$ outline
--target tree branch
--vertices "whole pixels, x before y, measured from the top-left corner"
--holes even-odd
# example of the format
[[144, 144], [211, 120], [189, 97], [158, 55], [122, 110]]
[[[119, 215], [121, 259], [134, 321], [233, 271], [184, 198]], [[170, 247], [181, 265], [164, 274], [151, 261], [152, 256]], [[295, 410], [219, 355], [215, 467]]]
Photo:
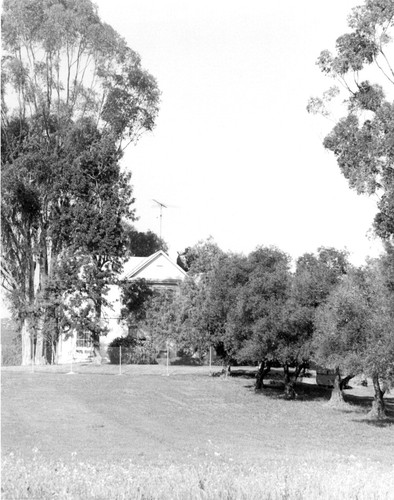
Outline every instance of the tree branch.
[[[388, 66], [390, 71], [394, 78], [394, 72], [383, 50], [381, 49], [380, 48], [380, 52], [385, 60]], [[377, 60], [377, 58], [375, 58], [375, 62], [378, 67], [384, 75], [390, 82], [394, 84], [394, 80], [393, 80], [390, 78], [379, 64]]]

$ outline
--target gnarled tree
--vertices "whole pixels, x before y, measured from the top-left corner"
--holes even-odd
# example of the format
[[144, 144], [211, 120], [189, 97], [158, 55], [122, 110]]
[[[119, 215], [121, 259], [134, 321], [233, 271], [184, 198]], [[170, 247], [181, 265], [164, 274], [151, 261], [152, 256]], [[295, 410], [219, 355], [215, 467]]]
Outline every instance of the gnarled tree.
[[326, 360], [327, 365], [348, 370], [354, 374], [362, 372], [372, 378], [375, 394], [373, 406], [370, 415], [375, 418], [383, 418], [385, 414], [384, 393], [394, 380], [394, 339], [393, 335], [394, 313], [394, 298], [393, 293], [389, 286], [381, 261], [372, 261], [365, 268], [351, 271], [343, 280], [330, 294], [325, 304], [320, 307], [316, 316], [316, 324], [315, 343], [318, 356]]

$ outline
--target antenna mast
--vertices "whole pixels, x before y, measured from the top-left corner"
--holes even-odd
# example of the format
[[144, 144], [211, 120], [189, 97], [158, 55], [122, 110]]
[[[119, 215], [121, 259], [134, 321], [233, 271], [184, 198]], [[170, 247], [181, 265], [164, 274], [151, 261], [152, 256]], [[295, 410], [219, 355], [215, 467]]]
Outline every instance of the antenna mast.
[[154, 199], [152, 200], [159, 205], [160, 209], [160, 240], [162, 237], [162, 209], [167, 207], [166, 205]]

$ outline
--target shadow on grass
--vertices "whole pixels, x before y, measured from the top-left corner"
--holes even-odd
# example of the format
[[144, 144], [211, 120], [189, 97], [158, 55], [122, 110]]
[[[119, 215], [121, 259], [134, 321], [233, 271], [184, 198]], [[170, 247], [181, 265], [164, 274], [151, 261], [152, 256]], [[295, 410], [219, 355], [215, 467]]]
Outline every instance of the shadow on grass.
[[[296, 400], [300, 401], [329, 400], [331, 395], [331, 390], [325, 387], [318, 386], [310, 383], [297, 382], [295, 386], [295, 391], [297, 395]], [[283, 399], [284, 395], [284, 391], [283, 374], [274, 371], [271, 371], [264, 380], [264, 386], [260, 391], [256, 391], [256, 395], [266, 396], [277, 399]], [[231, 377], [239, 377], [247, 379], [255, 379], [257, 374], [257, 370], [238, 370], [234, 369], [231, 373]], [[253, 391], [255, 390], [255, 384], [249, 384], [244, 387]]]
[[[182, 357], [171, 360], [170, 365], [173, 366], [203, 366], [203, 364], [197, 359], [195, 359], [190, 356], [186, 356]], [[165, 360], [164, 363], [165, 365]]]
[[[384, 398], [385, 403], [387, 419], [382, 420], [378, 420], [366, 418], [367, 419], [358, 420], [358, 422], [362, 422], [372, 426], [381, 427], [394, 426], [394, 396]], [[372, 407], [373, 397], [369, 396], [362, 396], [349, 394], [345, 394], [345, 401], [352, 405], [357, 406], [362, 408], [366, 411], [369, 411]]]
[[[331, 396], [331, 389], [326, 387], [321, 387], [311, 383], [297, 382], [295, 386], [295, 390], [297, 395], [296, 400], [301, 401], [305, 401], [322, 400], [328, 402]], [[372, 407], [373, 397], [369, 395], [350, 394], [345, 391], [344, 398], [346, 405], [336, 408], [345, 413], [363, 412], [368, 413]], [[255, 394], [277, 399], [283, 399], [284, 387], [281, 374], [275, 373], [271, 380], [272, 373], [270, 373], [264, 383], [264, 388]], [[369, 425], [384, 426], [391, 426], [394, 422], [394, 394], [390, 397], [385, 397], [387, 420], [379, 421], [364, 419]], [[240, 377], [248, 379], [255, 378], [257, 370], [234, 370], [231, 374], [232, 377]], [[248, 384], [243, 387], [254, 391], [254, 384]]]
[[257, 370], [246, 370], [240, 369], [234, 370], [234, 368], [231, 372], [230, 376], [233, 377], [252, 378], [256, 378]]
[[[295, 401], [327, 401], [330, 399], [331, 391], [325, 388], [310, 384], [297, 383], [295, 389], [297, 395]], [[266, 382], [260, 391], [255, 391], [256, 396], [269, 397], [273, 399], [284, 399], [284, 384], [276, 381], [274, 383]], [[246, 388], [254, 392], [255, 386], [254, 385], [249, 384], [244, 386]]]
[[331, 390], [325, 387], [321, 387], [313, 384], [297, 383], [295, 389], [297, 395], [297, 399], [303, 401], [309, 401], [318, 399], [328, 401], [331, 396]]
[[[325, 387], [321, 387], [316, 385], [299, 382], [295, 384], [296, 397], [295, 401], [312, 401], [316, 400], [329, 402], [331, 395], [331, 389]], [[336, 407], [334, 405], [332, 408], [345, 413], [368, 413], [372, 407], [373, 397], [366, 395], [359, 395], [344, 393], [345, 406]], [[394, 427], [394, 395], [390, 397], [385, 396], [385, 405], [387, 418], [383, 420], [376, 420], [367, 418], [354, 420], [358, 422], [362, 422], [375, 427]], [[264, 387], [261, 391], [257, 391], [255, 395], [259, 395], [276, 399], [284, 399], [284, 384], [276, 380], [265, 383]], [[249, 384], [244, 387], [254, 391], [254, 384]]]
[[[394, 428], [394, 397], [389, 398], [385, 397], [385, 405], [387, 418], [382, 420], [373, 419], [366, 417], [367, 413], [371, 410], [372, 406], [373, 397], [367, 396], [362, 396], [345, 394], [344, 398], [346, 403], [342, 406], [330, 406], [329, 402], [331, 395], [331, 389], [309, 384], [298, 383], [295, 388], [297, 396], [294, 401], [319, 401], [324, 403], [333, 410], [343, 413], [358, 415], [361, 417], [352, 419], [353, 422], [362, 423], [374, 427], [387, 428], [385, 427]], [[284, 400], [284, 386], [277, 383], [274, 385], [265, 385], [261, 391], [254, 392], [258, 396], [261, 396], [279, 400]], [[254, 385], [249, 384], [244, 387], [254, 391]], [[290, 404], [293, 401], [289, 400]]]
[[362, 423], [370, 426], [375, 427], [383, 428], [392, 427], [394, 428], [394, 419], [389, 417], [387, 418], [382, 420], [363, 418], [365, 419], [353, 420], [353, 422], [355, 422]]

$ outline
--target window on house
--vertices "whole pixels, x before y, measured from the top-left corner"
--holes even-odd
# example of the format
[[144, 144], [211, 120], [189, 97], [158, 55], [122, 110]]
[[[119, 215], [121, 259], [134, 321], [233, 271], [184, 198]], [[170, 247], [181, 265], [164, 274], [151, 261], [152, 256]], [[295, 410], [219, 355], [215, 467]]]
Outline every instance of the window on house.
[[91, 333], [89, 332], [84, 331], [80, 331], [77, 333], [76, 346], [78, 348], [88, 348], [92, 346], [92, 342]]

